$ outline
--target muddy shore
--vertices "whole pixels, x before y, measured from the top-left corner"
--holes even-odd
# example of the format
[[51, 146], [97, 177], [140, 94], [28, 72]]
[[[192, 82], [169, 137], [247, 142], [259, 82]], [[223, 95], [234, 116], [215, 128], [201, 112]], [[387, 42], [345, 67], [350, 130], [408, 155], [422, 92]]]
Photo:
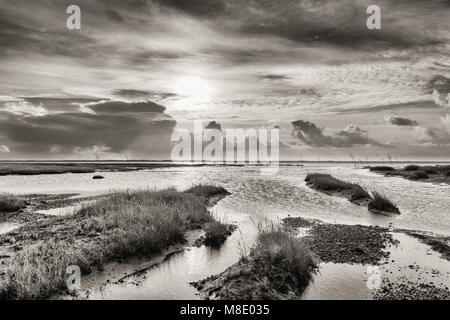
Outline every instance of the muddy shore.
[[[443, 253], [443, 257], [449, 251], [448, 243], [444, 245], [448, 238], [435, 235], [425, 235], [419, 231], [399, 230], [374, 226], [327, 224], [315, 219], [306, 219], [299, 217], [288, 217], [283, 220], [283, 227], [287, 233], [291, 233], [301, 238], [308, 248], [320, 263], [352, 264], [376, 266], [395, 262], [390, 260], [390, 248], [398, 246], [398, 241], [394, 239], [393, 232], [403, 232], [411, 235], [430, 245], [432, 250]], [[221, 273], [207, 278], [192, 284], [204, 299], [301, 299], [302, 288], [297, 289], [292, 287], [282, 292], [266, 288], [266, 283], [260, 279], [267, 279], [265, 273], [251, 257], [242, 257], [241, 260]], [[408, 283], [407, 279], [398, 279], [394, 282], [384, 281], [379, 289], [373, 293], [373, 299], [447, 299], [450, 295], [450, 288], [432, 283]], [[439, 246], [432, 244], [439, 240]], [[258, 263], [268, 265], [268, 261]]]
[[[23, 197], [27, 199], [27, 207], [19, 212], [5, 214], [1, 213], [5, 221], [14, 221], [19, 222], [23, 225], [18, 228], [0, 236], [0, 285], [7, 275], [6, 270], [15, 257], [25, 254], [30, 249], [48, 243], [72, 243], [75, 248], [94, 248], [108, 241], [109, 233], [108, 229], [99, 229], [91, 224], [96, 221], [84, 214], [76, 213], [63, 216], [53, 216], [36, 213], [36, 209], [42, 210], [50, 208], [61, 207], [83, 201], [96, 200], [92, 197], [86, 198], [71, 198], [75, 195], [28, 195]], [[144, 257], [127, 257], [110, 260], [100, 257], [98, 261], [94, 259], [82, 268], [83, 274], [94, 274], [98, 272], [102, 273], [105, 268], [116, 265], [110, 271], [118, 269], [127, 270], [132, 273], [137, 271], [124, 267], [118, 268], [116, 264], [126, 265], [127, 260], [143, 260], [145, 265], [140, 269], [152, 267], [159, 259], [163, 262], [166, 256], [184, 248], [188, 243], [187, 239], [194, 234], [201, 236], [194, 231], [201, 230], [202, 225], [195, 223], [187, 226], [185, 237], [159, 253], [150, 256], [148, 260]], [[205, 206], [212, 206], [229, 193], [205, 195], [201, 200]], [[147, 265], [148, 261], [154, 259], [150, 266]], [[108, 197], [104, 195], [95, 198]], [[130, 268], [135, 268], [133, 262]], [[118, 275], [112, 274], [112, 279]], [[102, 279], [103, 274], [98, 279]], [[172, 201], [169, 197], [168, 201]]]

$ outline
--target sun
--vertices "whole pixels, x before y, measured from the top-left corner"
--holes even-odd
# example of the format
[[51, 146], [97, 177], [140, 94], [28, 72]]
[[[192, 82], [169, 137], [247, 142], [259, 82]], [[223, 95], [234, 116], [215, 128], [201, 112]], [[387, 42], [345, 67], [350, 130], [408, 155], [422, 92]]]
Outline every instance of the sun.
[[177, 93], [184, 96], [198, 100], [199, 99], [208, 97], [212, 93], [212, 89], [209, 83], [205, 80], [199, 77], [193, 76], [185, 76], [176, 80], [175, 83], [174, 88]]

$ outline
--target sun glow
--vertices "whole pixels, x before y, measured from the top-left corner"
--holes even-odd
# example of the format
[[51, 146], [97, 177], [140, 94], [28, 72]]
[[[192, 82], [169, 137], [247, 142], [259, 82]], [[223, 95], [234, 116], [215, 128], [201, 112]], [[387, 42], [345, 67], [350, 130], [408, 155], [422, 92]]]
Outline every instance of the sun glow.
[[210, 96], [212, 92], [212, 88], [209, 83], [205, 80], [199, 77], [193, 76], [186, 76], [176, 80], [174, 87], [175, 91], [179, 94], [196, 100], [201, 100], [202, 98], [206, 98]]

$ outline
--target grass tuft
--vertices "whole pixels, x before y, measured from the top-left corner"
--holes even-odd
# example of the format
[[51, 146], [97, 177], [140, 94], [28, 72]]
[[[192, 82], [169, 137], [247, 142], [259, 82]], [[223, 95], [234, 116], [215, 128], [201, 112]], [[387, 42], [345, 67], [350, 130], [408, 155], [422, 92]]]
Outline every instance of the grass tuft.
[[[254, 259], [261, 262], [261, 268], [264, 268], [264, 265], [269, 266], [271, 270], [280, 269], [289, 275], [284, 281], [292, 282], [293, 287], [297, 289], [300, 294], [308, 284], [312, 276], [312, 273], [316, 270], [317, 266], [309, 249], [302, 240], [297, 238], [286, 232], [279, 226], [271, 224], [270, 226], [260, 229], [256, 246], [252, 249], [251, 254]], [[275, 288], [281, 284], [274, 283]]]
[[231, 234], [235, 227], [234, 225], [227, 224], [220, 221], [215, 220], [210, 222], [209, 222], [204, 226], [205, 234], [205, 242], [204, 240], [205, 245], [211, 247], [216, 248], [220, 247]]
[[393, 167], [385, 166], [373, 166], [375, 167], [370, 167], [369, 171], [378, 171], [385, 172], [394, 171], [394, 168]]
[[383, 194], [379, 192], [373, 190], [372, 194], [373, 198], [371, 202], [370, 202], [368, 206], [369, 210], [374, 211], [378, 211], [396, 213], [400, 213], [400, 212], [396, 205]]
[[428, 179], [429, 177], [429, 176], [426, 172], [422, 171], [417, 171], [409, 178], [413, 180], [417, 180]]
[[258, 224], [259, 234], [255, 244], [250, 250], [248, 255], [242, 256], [240, 260], [220, 274], [192, 283], [206, 298], [213, 298], [229, 300], [263, 300], [296, 299], [300, 298], [316, 270], [317, 265], [310, 250], [302, 240], [283, 230], [281, 226], [272, 223], [264, 224]]
[[370, 197], [369, 193], [362, 187], [358, 184], [346, 182], [335, 178], [328, 174], [313, 173], [307, 175], [305, 179], [310, 186], [314, 188], [322, 191], [331, 192], [342, 192], [347, 193], [350, 197], [351, 201], [363, 199], [369, 199]]
[[11, 194], [5, 193], [1, 194], [0, 195], [0, 212], [15, 212], [25, 207], [25, 205], [24, 201]]
[[203, 197], [208, 198], [213, 196], [224, 195], [229, 195], [230, 193], [224, 188], [220, 186], [206, 185], [196, 185], [192, 187], [185, 191], [187, 193], [191, 193], [198, 197]]

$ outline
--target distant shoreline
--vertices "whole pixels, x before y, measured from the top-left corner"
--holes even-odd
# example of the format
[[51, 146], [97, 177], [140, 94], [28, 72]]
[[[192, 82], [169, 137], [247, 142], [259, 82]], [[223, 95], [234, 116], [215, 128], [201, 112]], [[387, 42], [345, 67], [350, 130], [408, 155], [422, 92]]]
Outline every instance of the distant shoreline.
[[[263, 164], [241, 163], [184, 162], [161, 161], [151, 160], [136, 160], [130, 161], [108, 160], [90, 161], [86, 160], [82, 161], [67, 160], [53, 161], [42, 161], [38, 160], [20, 161], [15, 161], [9, 160], [7, 161], [0, 161], [0, 176], [17, 175], [63, 174], [69, 173], [78, 174], [84, 173], [113, 172], [125, 172], [149, 169], [171, 168], [178, 167], [204, 167], [208, 166], [233, 167], [242, 167], [251, 166], [260, 167], [264, 166]], [[316, 164], [325, 164], [336, 165], [340, 164], [353, 165], [357, 168], [368, 168], [372, 165], [380, 164], [384, 165], [388, 164], [392, 166], [410, 164], [450, 164], [450, 162], [437, 161], [433, 162], [378, 162], [366, 162], [356, 163], [349, 161], [343, 161], [339, 162], [335, 161], [324, 162], [308, 161], [283, 161], [277, 164], [279, 167], [288, 166], [296, 166], [301, 167], [305, 165]]]

